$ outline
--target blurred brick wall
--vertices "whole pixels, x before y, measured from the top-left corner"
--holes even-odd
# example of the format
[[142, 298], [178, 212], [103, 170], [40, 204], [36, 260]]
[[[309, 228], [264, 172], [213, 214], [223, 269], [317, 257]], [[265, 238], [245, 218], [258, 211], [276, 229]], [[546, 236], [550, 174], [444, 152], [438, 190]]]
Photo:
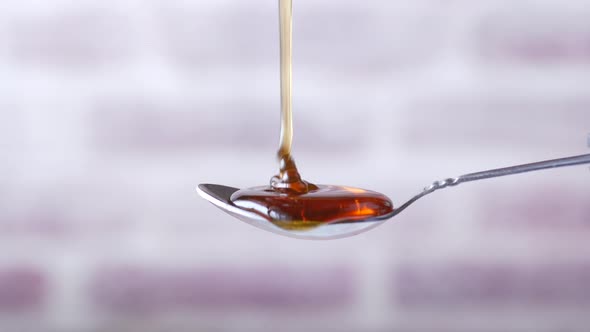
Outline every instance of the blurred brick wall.
[[[278, 142], [278, 34], [276, 1], [129, 1], [3, 0], [0, 4], [0, 329], [5, 331], [280, 331], [565, 332], [588, 331], [590, 324], [590, 217], [588, 168], [580, 167], [465, 185], [433, 195], [372, 232], [348, 239], [329, 242], [298, 241], [265, 233], [230, 218], [196, 196], [194, 186], [201, 182], [223, 183], [241, 187], [265, 184], [276, 169], [274, 155]], [[400, 203], [434, 180], [477, 170], [583, 153], [590, 128], [590, 2], [585, 0], [557, 1], [389, 1], [295, 0], [294, 55], [295, 155], [305, 177], [314, 182], [354, 185], [384, 192]]]

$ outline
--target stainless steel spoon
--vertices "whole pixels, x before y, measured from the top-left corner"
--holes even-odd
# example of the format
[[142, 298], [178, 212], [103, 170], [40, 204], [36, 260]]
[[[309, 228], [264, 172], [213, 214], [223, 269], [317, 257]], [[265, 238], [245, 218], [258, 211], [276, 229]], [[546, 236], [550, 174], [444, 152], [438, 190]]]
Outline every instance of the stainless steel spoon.
[[247, 223], [265, 230], [291, 237], [305, 239], [331, 239], [347, 237], [367, 231], [379, 225], [398, 214], [421, 198], [440, 189], [458, 185], [462, 183], [540, 170], [586, 164], [590, 164], [590, 154], [582, 155], [502, 168], [468, 174], [435, 182], [390, 213], [374, 218], [362, 220], [361, 222], [328, 224], [306, 231], [286, 230], [279, 227], [253, 212], [235, 206], [230, 199], [231, 195], [240, 189], [221, 185], [211, 184], [200, 184], [197, 189], [199, 195], [227, 213]]

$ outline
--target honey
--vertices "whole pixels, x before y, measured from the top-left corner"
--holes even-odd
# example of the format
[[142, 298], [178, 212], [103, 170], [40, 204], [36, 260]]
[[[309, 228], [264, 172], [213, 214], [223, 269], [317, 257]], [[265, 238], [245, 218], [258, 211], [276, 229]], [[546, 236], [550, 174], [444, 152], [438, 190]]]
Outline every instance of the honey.
[[385, 196], [376, 192], [341, 186], [319, 185], [305, 193], [285, 193], [268, 186], [241, 190], [233, 194], [231, 198], [233, 204], [245, 210], [251, 211], [266, 219], [280, 228], [292, 231], [300, 231], [309, 230], [327, 224], [364, 222], [389, 213], [393, 211], [393, 206], [390, 200]]

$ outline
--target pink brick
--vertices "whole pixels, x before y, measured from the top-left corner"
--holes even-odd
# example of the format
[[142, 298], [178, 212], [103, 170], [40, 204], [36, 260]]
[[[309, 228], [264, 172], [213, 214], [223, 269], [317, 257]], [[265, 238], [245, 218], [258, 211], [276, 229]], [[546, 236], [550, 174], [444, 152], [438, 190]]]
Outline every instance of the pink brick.
[[145, 313], [150, 312], [165, 312], [173, 310], [217, 310], [228, 309], [267, 310], [316, 310], [338, 308], [350, 304], [353, 299], [354, 283], [354, 276], [351, 269], [342, 267], [299, 269], [273, 267], [231, 268], [162, 269], [145, 267], [125, 267], [107, 268], [99, 272], [94, 279], [90, 291], [96, 305], [106, 311], [115, 312]]
[[84, 9], [50, 13], [33, 17], [17, 17], [13, 18], [4, 34], [6, 39], [5, 46], [9, 51], [11, 61], [21, 64], [77, 68], [116, 63], [128, 60], [135, 50], [136, 44], [134, 43], [127, 17], [118, 13], [95, 9], [86, 8]]
[[520, 10], [511, 8], [511, 12], [496, 13], [484, 18], [476, 29], [475, 43], [479, 53], [485, 60], [522, 63], [556, 63], [565, 64], [590, 63], [590, 26], [587, 15], [573, 13], [557, 8], [549, 9], [540, 4], [539, 8], [531, 8]]
[[28, 311], [38, 309], [43, 303], [46, 294], [46, 282], [42, 274], [39, 270], [33, 268], [19, 267], [12, 268], [8, 267], [0, 268], [0, 312], [5, 312]]
[[[575, 231], [590, 230], [590, 209], [586, 192], [573, 190], [567, 186], [554, 186], [541, 186], [533, 190], [511, 188], [511, 195], [507, 196], [505, 192], [486, 192], [486, 198], [478, 209], [482, 215], [478, 218], [488, 228], [524, 229], [528, 232], [552, 230]], [[580, 174], [588, 171], [580, 167]]]
[[432, 58], [437, 48], [437, 19], [432, 17], [424, 18], [428, 13], [416, 12], [407, 13], [391, 10], [386, 20], [379, 13], [387, 10], [387, 4], [378, 2], [362, 6], [344, 5], [340, 7], [317, 3], [312, 6], [301, 8], [296, 12], [294, 36], [296, 47], [295, 51], [297, 63], [320, 74], [327, 72], [334, 75], [333, 79], [337, 80], [341, 78], [356, 83], [367, 77], [380, 75], [389, 77], [392, 71], [400, 67], [418, 63], [422, 64]]
[[[103, 178], [102, 183], [98, 185], [75, 178], [69, 180], [65, 179], [55, 182], [55, 186], [40, 188], [29, 189], [32, 196], [21, 197], [11, 204], [6, 205], [3, 210], [0, 205], [0, 242], [6, 239], [25, 238], [31, 238], [55, 241], [68, 240], [78, 241], [89, 235], [94, 236], [101, 236], [115, 232], [119, 233], [133, 226], [137, 209], [132, 208], [143, 204], [137, 196], [125, 192], [125, 188], [119, 187], [117, 193], [112, 193], [113, 181]], [[7, 195], [14, 195], [14, 189], [7, 191]], [[90, 194], [81, 195], [82, 190]], [[18, 192], [23, 189], [18, 187]]]
[[[15, 211], [11, 211], [10, 208], [5, 209], [0, 216], [1, 220], [0, 225], [0, 237], [31, 236], [37, 236], [61, 238], [72, 234], [76, 229], [77, 223], [66, 209], [58, 206], [61, 199], [67, 199], [63, 197], [58, 198], [59, 194], [52, 193], [54, 201], [52, 203], [42, 202], [37, 202], [33, 199], [29, 200], [26, 209], [21, 208]], [[38, 192], [40, 197], [44, 197], [43, 194]], [[63, 185], [60, 190], [64, 189]]]
[[565, 264], [549, 263], [541, 265], [520, 265], [509, 263], [450, 263], [445, 265], [430, 265], [406, 264], [398, 266], [395, 271], [394, 300], [408, 309], [425, 307], [442, 308], [471, 308], [496, 306], [524, 305], [529, 308], [536, 307], [548, 307], [571, 308], [590, 307], [590, 265], [585, 263], [575, 264]]
[[117, 151], [140, 150], [174, 150], [201, 147], [213, 148], [218, 147], [249, 147], [254, 148], [267, 147], [276, 144], [278, 124], [271, 120], [267, 115], [274, 111], [270, 105], [264, 105], [253, 100], [233, 101], [221, 101], [213, 103], [188, 104], [177, 101], [168, 102], [151, 100], [138, 100], [130, 98], [125, 100], [99, 101], [88, 124], [93, 133], [94, 141], [100, 149]]
[[[410, 103], [406, 110], [407, 116], [400, 118], [404, 119], [402, 136], [407, 144], [419, 147], [438, 149], [442, 147], [467, 147], [483, 151], [487, 149], [508, 149], [513, 152], [515, 148], [544, 147], [548, 149], [570, 146], [577, 141], [583, 149], [587, 132], [587, 124], [590, 120], [590, 98], [584, 97], [563, 98], [548, 96], [515, 97], [509, 96], [495, 97], [482, 94], [471, 96], [425, 97]], [[443, 121], [442, 113], [445, 119], [452, 119], [454, 129], [450, 131], [448, 122]]]
[[[277, 12], [268, 6], [246, 6], [236, 3], [237, 6], [228, 6], [222, 10], [202, 9], [204, 8], [190, 9], [184, 5], [180, 8], [176, 8], [165, 3], [158, 12], [159, 22], [158, 27], [162, 33], [166, 54], [171, 57], [173, 63], [182, 65], [189, 68], [205, 68], [215, 65], [231, 66], [254, 65], [266, 65], [277, 61], [277, 32], [278, 26], [277, 19]], [[195, 36], [199, 36], [199, 40], [195, 42]]]

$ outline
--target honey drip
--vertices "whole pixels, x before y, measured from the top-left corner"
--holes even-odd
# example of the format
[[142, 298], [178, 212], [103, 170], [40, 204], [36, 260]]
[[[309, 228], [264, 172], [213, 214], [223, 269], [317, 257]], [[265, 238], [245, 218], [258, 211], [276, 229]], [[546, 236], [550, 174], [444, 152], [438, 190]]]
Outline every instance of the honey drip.
[[317, 187], [302, 180], [297, 168], [294, 160], [291, 154], [293, 137], [292, 96], [292, 0], [279, 0], [280, 46], [280, 65], [281, 109], [281, 120], [280, 143], [278, 155], [280, 166], [280, 173], [271, 179], [271, 185], [275, 190], [288, 193], [290, 192], [301, 194], [317, 189]]
[[376, 192], [351, 187], [324, 185], [316, 185], [303, 180], [298, 170], [291, 153], [293, 136], [292, 101], [292, 0], [279, 0], [280, 34], [281, 102], [281, 121], [280, 146], [278, 152], [279, 166], [279, 173], [271, 178], [270, 186], [266, 186], [240, 190], [232, 195], [230, 199], [235, 206], [254, 213], [262, 217], [280, 228], [292, 231], [308, 231], [327, 224], [354, 223], [374, 220], [393, 211], [393, 204], [386, 196]]

